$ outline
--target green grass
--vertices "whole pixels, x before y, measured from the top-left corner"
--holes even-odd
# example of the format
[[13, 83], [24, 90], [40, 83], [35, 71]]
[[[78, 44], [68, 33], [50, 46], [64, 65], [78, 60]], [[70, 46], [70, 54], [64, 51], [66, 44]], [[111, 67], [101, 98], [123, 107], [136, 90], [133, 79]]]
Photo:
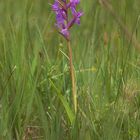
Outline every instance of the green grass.
[[49, 3], [54, 2], [49, 0], [15, 0], [14, 2], [11, 0], [1, 0], [0, 3], [0, 140], [89, 140], [140, 140], [140, 56], [140, 52], [136, 47], [133, 38], [139, 41], [140, 35], [140, 22], [139, 18], [140, 14], [140, 0], [122, 0], [120, 1], [110, 0], [115, 13], [133, 37], [127, 37], [126, 33], [108, 8], [106, 8], [97, 0], [81, 0], [80, 8], [85, 12], [80, 26], [74, 26], [71, 32], [72, 36], [73, 62], [75, 69], [77, 85], [78, 112], [75, 116], [72, 102], [71, 85], [67, 55], [67, 49], [65, 40], [54, 30], [54, 21], [55, 17], [51, 10]]

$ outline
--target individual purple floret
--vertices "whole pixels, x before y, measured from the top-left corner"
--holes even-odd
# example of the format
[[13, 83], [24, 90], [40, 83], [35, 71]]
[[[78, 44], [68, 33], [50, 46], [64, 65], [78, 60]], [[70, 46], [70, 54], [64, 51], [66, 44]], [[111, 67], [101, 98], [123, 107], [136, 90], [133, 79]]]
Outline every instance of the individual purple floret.
[[[55, 12], [56, 16], [56, 26], [58, 29], [60, 34], [61, 34], [68, 40], [70, 40], [70, 31], [69, 31], [71, 27], [75, 24], [78, 24], [79, 26], [80, 22], [80, 18], [83, 14], [83, 12], [78, 12], [76, 11], [76, 7], [80, 2], [80, 0], [71, 0], [68, 2], [65, 0], [55, 0], [54, 4], [52, 6], [52, 10]], [[69, 12], [71, 12], [72, 16], [71, 20], [69, 17]]]

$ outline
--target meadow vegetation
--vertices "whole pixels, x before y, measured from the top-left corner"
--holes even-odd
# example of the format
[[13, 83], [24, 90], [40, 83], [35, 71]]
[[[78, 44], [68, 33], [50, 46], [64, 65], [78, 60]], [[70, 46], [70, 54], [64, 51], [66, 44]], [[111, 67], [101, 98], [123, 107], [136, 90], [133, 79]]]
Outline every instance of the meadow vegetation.
[[75, 26], [71, 31], [72, 36], [71, 43], [73, 54], [73, 61], [76, 75], [77, 89], [77, 95], [78, 107], [77, 114], [74, 113], [74, 108], [72, 103], [71, 86], [71, 82], [70, 78], [66, 42], [57, 32], [54, 27], [55, 16], [51, 10], [49, 3], [53, 3], [53, 0], [0, 0], [0, 140], [140, 140], [140, 43], [140, 0], [82, 0], [79, 9], [83, 9], [84, 13], [80, 26]]

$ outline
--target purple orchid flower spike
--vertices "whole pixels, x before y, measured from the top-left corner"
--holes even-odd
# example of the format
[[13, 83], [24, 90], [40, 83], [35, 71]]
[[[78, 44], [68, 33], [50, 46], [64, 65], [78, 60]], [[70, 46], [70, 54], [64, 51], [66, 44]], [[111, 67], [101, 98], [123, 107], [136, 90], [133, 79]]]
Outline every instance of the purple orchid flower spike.
[[[56, 16], [56, 24], [55, 24], [59, 32], [67, 41], [68, 50], [69, 54], [69, 66], [71, 78], [72, 88], [73, 103], [74, 107], [75, 113], [77, 112], [77, 107], [76, 86], [74, 70], [72, 60], [72, 50], [70, 44], [70, 31], [71, 27], [75, 24], [80, 24], [80, 18], [83, 14], [83, 12], [80, 12], [76, 10], [77, 5], [80, 3], [80, 0], [69, 0], [69, 3], [68, 0], [55, 0], [54, 4], [52, 6], [52, 10], [55, 12]], [[70, 12], [71, 14], [68, 13]]]
[[[78, 24], [79, 26], [80, 22], [80, 18], [83, 14], [83, 12], [78, 12], [76, 11], [76, 7], [80, 2], [80, 0], [71, 0], [68, 2], [65, 0], [55, 0], [54, 4], [52, 6], [52, 10], [55, 12], [56, 16], [56, 26], [58, 29], [59, 33], [63, 35], [67, 40], [70, 40], [70, 29], [74, 24]], [[71, 12], [72, 13], [72, 17], [70, 18], [69, 19], [69, 14], [67, 13]]]

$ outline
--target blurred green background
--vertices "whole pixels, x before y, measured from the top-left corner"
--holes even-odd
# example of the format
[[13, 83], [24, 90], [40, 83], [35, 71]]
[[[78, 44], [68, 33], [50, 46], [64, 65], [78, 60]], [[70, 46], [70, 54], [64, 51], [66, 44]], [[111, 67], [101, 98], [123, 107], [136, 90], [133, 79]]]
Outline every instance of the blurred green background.
[[81, 0], [81, 5], [77, 8], [83, 10], [84, 16], [82, 17], [80, 26], [75, 25], [71, 31], [71, 44], [73, 52], [73, 61], [75, 69], [77, 85], [78, 112], [75, 116], [74, 112], [71, 94], [71, 81], [70, 81], [66, 42], [57, 32], [54, 27], [55, 17], [50, 5], [55, 1], [52, 0], [1, 0], [0, 3], [0, 140], [140, 140], [140, 58], [139, 54], [140, 28], [140, 0]]

